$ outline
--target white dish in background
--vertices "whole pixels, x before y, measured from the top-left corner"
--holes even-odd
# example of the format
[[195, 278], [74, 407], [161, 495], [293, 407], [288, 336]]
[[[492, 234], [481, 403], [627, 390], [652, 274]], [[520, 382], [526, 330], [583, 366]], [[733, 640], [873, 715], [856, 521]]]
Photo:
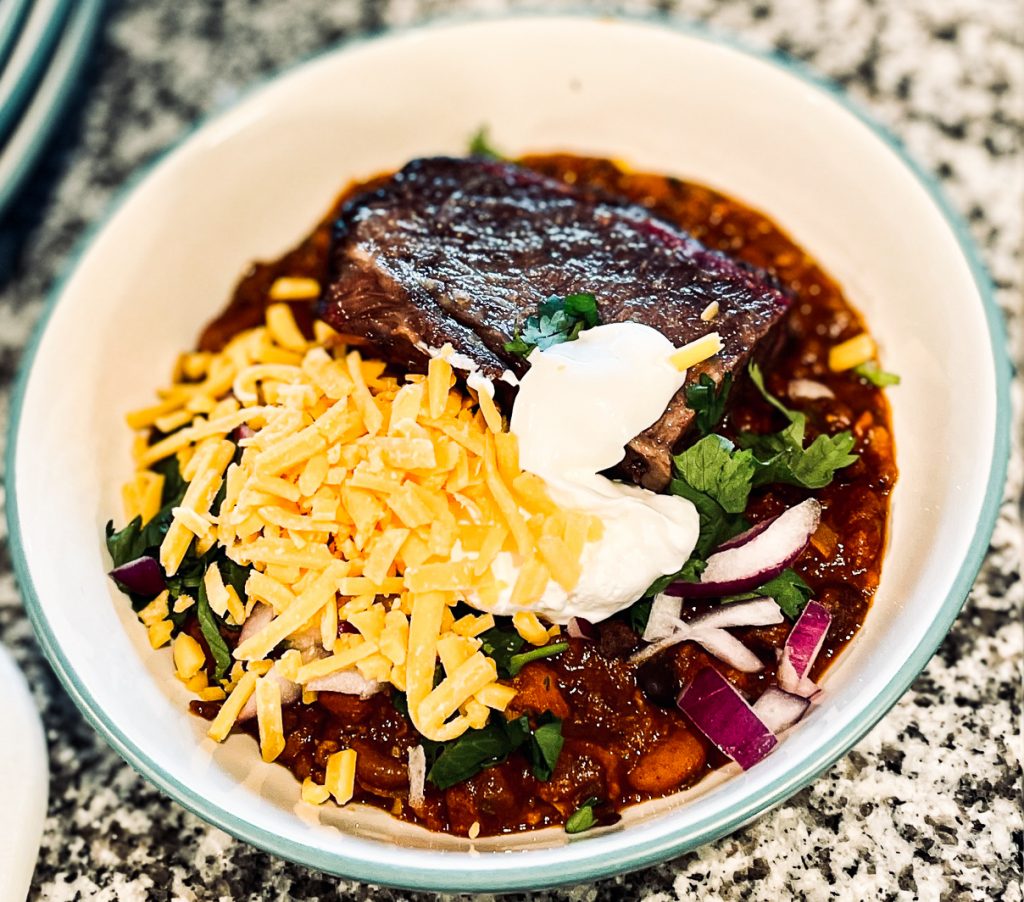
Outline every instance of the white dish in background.
[[40, 81], [32, 86], [32, 96], [0, 146], [0, 216], [14, 199], [60, 120], [86, 61], [102, 16], [104, 0], [77, 0]]
[[24, 677], [5, 648], [0, 644], [0, 722], [3, 739], [0, 743], [0, 797], [3, 801], [3, 815], [0, 822], [0, 902], [23, 902], [27, 896], [39, 848], [47, 808], [49, 775], [47, 750], [40, 718]]
[[[851, 746], [901, 695], [947, 631], [977, 571], [993, 524], [1006, 459], [1007, 381], [995, 310], [966, 238], [893, 145], [827, 91], [799, 72], [700, 35], [637, 22], [566, 18], [524, 18], [418, 29], [345, 48], [295, 68], [198, 130], [131, 191], [89, 245], [60, 289], [21, 386], [9, 449], [9, 512], [19, 574], [37, 635], [65, 686], [95, 726], [136, 768], [188, 808], [243, 839], [311, 867], [381, 883], [436, 890], [513, 890], [594, 878], [658, 861], [734, 829], [803, 787]], [[727, 768], [686, 793], [631, 808], [616, 829], [572, 838], [557, 830], [475, 841], [429, 833], [362, 807], [313, 809], [298, 802], [298, 785], [284, 768], [262, 764], [252, 739], [239, 736], [214, 749], [163, 652], [153, 653], [127, 602], [105, 578], [104, 521], [120, 512], [119, 485], [132, 467], [123, 412], [146, 402], [253, 259], [274, 257], [305, 236], [347, 181], [399, 166], [414, 155], [463, 152], [470, 133], [489, 122], [495, 144], [512, 152], [564, 150], [617, 157], [643, 170], [675, 174], [712, 185], [768, 213], [836, 277], [880, 341], [885, 365], [903, 375], [903, 385], [890, 392], [901, 475], [894, 500], [890, 550], [874, 609], [857, 639], [827, 676], [825, 700], [767, 759], [743, 775]]]

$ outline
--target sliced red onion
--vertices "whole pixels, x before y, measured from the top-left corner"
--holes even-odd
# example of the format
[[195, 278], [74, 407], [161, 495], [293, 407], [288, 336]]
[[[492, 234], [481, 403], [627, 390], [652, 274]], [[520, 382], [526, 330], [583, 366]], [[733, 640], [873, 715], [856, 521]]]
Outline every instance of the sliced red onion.
[[144, 556], [135, 559], [111, 570], [108, 575], [114, 579], [119, 585], [130, 592], [145, 596], [155, 596], [161, 593], [166, 587], [164, 573], [159, 563], [155, 558]]
[[[276, 663], [267, 673], [264, 679], [270, 679], [278, 684], [280, 691], [280, 702], [282, 707], [293, 704], [301, 697], [302, 691], [300, 686], [281, 675]], [[246, 720], [256, 715], [257, 710], [255, 693], [250, 696], [238, 715], [238, 720]]]
[[810, 681], [809, 673], [821, 649], [832, 618], [829, 612], [817, 601], [809, 601], [791, 631], [784, 646], [777, 673], [779, 685], [783, 690], [808, 698], [817, 692], [817, 686]]
[[809, 700], [774, 687], [765, 691], [752, 707], [753, 711], [770, 730], [777, 734], [787, 729], [801, 719], [810, 705]]
[[597, 632], [593, 623], [583, 618], [577, 617], [572, 617], [567, 624], [567, 633], [572, 638], [593, 641], [597, 636]]
[[411, 808], [418, 809], [423, 806], [425, 799], [426, 762], [425, 749], [421, 744], [408, 749], [409, 795], [408, 801]]
[[787, 394], [793, 399], [817, 400], [822, 399], [832, 399], [836, 396], [827, 386], [820, 382], [808, 379], [794, 379], [789, 382]]
[[343, 670], [314, 679], [304, 684], [307, 690], [322, 692], [333, 692], [351, 695], [357, 695], [365, 699], [377, 693], [383, 687], [379, 681], [366, 679], [356, 670]]
[[716, 670], [710, 667], [701, 669], [679, 696], [677, 706], [709, 740], [715, 747], [734, 760], [745, 770], [762, 760], [777, 744], [777, 738], [760, 719], [740, 693]]
[[754, 530], [748, 531], [746, 543], [714, 553], [709, 557], [699, 583], [677, 582], [667, 588], [665, 593], [685, 597], [719, 597], [746, 592], [776, 577], [803, 552], [820, 521], [821, 505], [812, 497], [786, 511], [773, 520], [768, 527], [752, 535]]
[[[759, 658], [737, 639], [725, 631], [724, 627], [760, 626], [781, 623], [783, 616], [779, 607], [772, 599], [758, 599], [730, 604], [687, 623], [669, 614], [669, 603], [674, 604], [677, 611], [682, 605], [677, 599], [669, 599], [659, 607], [658, 639], [632, 656], [631, 662], [639, 664], [673, 645], [686, 641], [693, 641], [730, 666], [743, 672], [753, 673], [762, 670], [763, 664]], [[652, 606], [652, 618], [659, 599], [664, 596], [658, 596]], [[661, 630], [671, 630], [666, 635]], [[649, 637], [646, 630], [643, 638]]]
[[238, 642], [240, 644], [263, 629], [274, 617], [274, 612], [273, 607], [258, 601], [243, 623]]
[[660, 594], [654, 597], [646, 626], [642, 637], [645, 642], [652, 642], [669, 637], [679, 627], [682, 602], [681, 598]]

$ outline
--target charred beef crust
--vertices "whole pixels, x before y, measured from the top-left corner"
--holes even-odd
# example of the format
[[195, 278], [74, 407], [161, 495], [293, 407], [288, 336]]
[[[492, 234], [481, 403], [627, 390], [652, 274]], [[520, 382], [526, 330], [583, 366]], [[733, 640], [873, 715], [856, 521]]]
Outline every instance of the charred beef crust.
[[[712, 331], [719, 331], [725, 345], [722, 353], [690, 370], [688, 382], [706, 371], [715, 380], [743, 367], [759, 344], [772, 345], [770, 335], [788, 307], [789, 298], [765, 276], [731, 260], [633, 203], [548, 178], [509, 163], [477, 159], [432, 158], [415, 160], [373, 190], [352, 199], [343, 208], [334, 228], [329, 287], [321, 303], [320, 315], [340, 332], [362, 336], [390, 361], [413, 370], [423, 370], [429, 359], [428, 348], [450, 343], [456, 351], [475, 360], [483, 373], [496, 379], [507, 369], [522, 376], [527, 362], [504, 348], [545, 298], [586, 291], [595, 294], [602, 322], [636, 321], [658, 329], [678, 346]], [[663, 489], [671, 473], [670, 455], [693, 421], [681, 390], [673, 399], [662, 418], [630, 443], [623, 466], [633, 480], [652, 489]], [[712, 323], [702, 321], [701, 313], [716, 300], [720, 311]]]

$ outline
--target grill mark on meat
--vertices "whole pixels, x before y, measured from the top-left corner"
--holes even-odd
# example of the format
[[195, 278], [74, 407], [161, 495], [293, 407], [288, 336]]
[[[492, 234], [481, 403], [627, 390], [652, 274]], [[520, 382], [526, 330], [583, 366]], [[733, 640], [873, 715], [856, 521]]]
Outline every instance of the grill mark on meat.
[[[586, 291], [595, 294], [602, 322], [634, 321], [654, 327], [679, 346], [711, 331], [719, 331], [725, 344], [721, 354], [689, 370], [688, 384], [704, 372], [716, 381], [744, 366], [755, 349], [761, 357], [775, 345], [772, 335], [790, 300], [768, 277], [732, 260], [634, 204], [590, 189], [573, 186], [507, 163], [474, 159], [435, 158], [416, 160], [344, 206], [334, 227], [330, 283], [319, 314], [338, 331], [364, 336], [387, 360], [421, 372], [429, 361], [424, 346], [439, 347], [446, 342], [475, 361], [486, 376], [496, 379], [508, 368], [521, 377], [528, 365], [504, 348], [545, 298]], [[672, 400], [663, 416], [629, 444], [622, 467], [636, 482], [658, 491], [672, 474], [670, 456], [693, 422], [681, 390]], [[703, 322], [699, 316], [711, 301], [718, 301], [720, 313], [712, 323]]]

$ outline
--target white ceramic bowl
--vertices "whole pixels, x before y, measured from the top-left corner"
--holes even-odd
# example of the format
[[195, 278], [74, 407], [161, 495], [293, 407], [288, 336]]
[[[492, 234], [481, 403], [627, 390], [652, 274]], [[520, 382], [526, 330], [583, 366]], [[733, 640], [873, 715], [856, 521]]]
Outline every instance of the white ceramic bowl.
[[[432, 27], [349, 46], [291, 70], [198, 130], [134, 186], [87, 246], [57, 296], [26, 365], [9, 448], [9, 506], [20, 579], [39, 639], [66, 688], [95, 726], [132, 765], [183, 805], [242, 839], [314, 868], [376, 882], [426, 889], [509, 890], [583, 880], [651, 863], [733, 830], [802, 787], [851, 746], [901, 695], [947, 631], [977, 571], [992, 527], [1007, 453], [1007, 378], [994, 306], [964, 234], [890, 140], [803, 73], [705, 36], [638, 22], [559, 18], [524, 18]], [[204, 724], [186, 713], [187, 695], [171, 674], [168, 652], [153, 653], [127, 604], [104, 577], [103, 523], [119, 511], [118, 487], [131, 465], [123, 412], [146, 402], [252, 259], [274, 257], [304, 236], [346, 181], [390, 169], [417, 155], [461, 151], [480, 123], [491, 123], [495, 142], [511, 151], [569, 150], [622, 158], [640, 169], [694, 177], [770, 213], [840, 281], [881, 342], [885, 364], [904, 378], [891, 395], [901, 476], [894, 500], [890, 548], [875, 607], [855, 642], [828, 675], [825, 700], [764, 763], [741, 775], [728, 768], [690, 792], [630, 809], [618, 828], [572, 838], [557, 830], [479, 842], [427, 833], [361, 807], [312, 809], [297, 802], [297, 786], [285, 769], [261, 763], [252, 740], [237, 736], [218, 748], [204, 738]]]

